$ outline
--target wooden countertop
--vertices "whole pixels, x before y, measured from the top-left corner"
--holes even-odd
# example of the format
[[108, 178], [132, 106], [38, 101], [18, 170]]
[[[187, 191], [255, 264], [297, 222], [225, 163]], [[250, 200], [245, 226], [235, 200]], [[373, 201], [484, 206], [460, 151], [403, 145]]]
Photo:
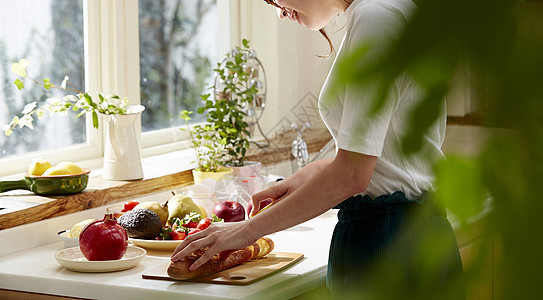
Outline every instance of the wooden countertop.
[[[101, 170], [92, 170], [87, 188], [81, 193], [64, 196], [39, 196], [27, 191], [20, 191], [4, 193], [1, 197], [1, 201], [20, 202], [24, 208], [0, 214], [0, 230], [97, 207], [121, 201], [125, 199], [156, 192], [176, 189], [183, 186], [193, 184], [190, 162], [194, 160], [193, 151], [185, 150], [142, 159], [142, 163], [145, 176], [142, 180], [130, 181], [109, 181], [102, 179]], [[263, 140], [252, 144], [249, 150], [248, 159], [262, 162], [264, 166], [290, 159], [291, 143], [295, 137], [295, 133], [291, 130], [276, 135], [270, 142], [269, 146], [261, 148], [255, 145], [267, 144]], [[310, 128], [304, 132], [304, 138], [307, 143], [309, 152], [317, 152], [332, 138], [325, 128]]]

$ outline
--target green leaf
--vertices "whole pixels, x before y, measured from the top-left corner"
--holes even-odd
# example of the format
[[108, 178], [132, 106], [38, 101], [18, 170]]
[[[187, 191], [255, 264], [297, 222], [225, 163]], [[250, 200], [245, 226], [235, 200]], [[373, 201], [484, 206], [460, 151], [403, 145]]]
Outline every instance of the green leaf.
[[50, 90], [51, 87], [53, 87], [53, 84], [51, 84], [49, 78], [45, 78], [44, 80], [43, 78], [43, 86], [46, 90]]
[[424, 136], [419, 133], [426, 132], [429, 127], [435, 122], [441, 111], [444, 107], [444, 98], [448, 90], [447, 85], [439, 85], [441, 86], [436, 86], [427, 92], [427, 94], [423, 100], [413, 111], [409, 116], [410, 121], [408, 126], [407, 133], [403, 139], [402, 142], [403, 151], [407, 154], [412, 154], [422, 149]]
[[13, 62], [11, 71], [21, 77], [26, 78], [28, 77], [26, 72], [26, 68], [29, 64], [29, 63], [26, 59], [22, 59], [18, 62], [20, 63], [14, 63]]
[[85, 92], [84, 97], [86, 101], [91, 107], [96, 108], [97, 108], [97, 106], [93, 101], [90, 95], [89, 96], [87, 92], [86, 94]]
[[245, 48], [249, 48], [249, 42], [248, 40], [244, 38], [242, 41], [242, 43]]
[[474, 216], [481, 212], [483, 201], [483, 190], [482, 173], [479, 166], [475, 161], [453, 156], [450, 156], [447, 160], [439, 163], [436, 167], [436, 184], [438, 188], [435, 194], [436, 200], [443, 204], [458, 218], [461, 223], [465, 224], [469, 218]]
[[188, 116], [194, 112], [190, 111], [184, 110], [182, 111], [181, 111], [179, 116], [187, 122], [191, 120], [192, 119]]
[[93, 110], [92, 114], [92, 118], [93, 126], [95, 129], [98, 129], [99, 125], [98, 114]]
[[14, 82], [14, 83], [17, 87], [19, 91], [20, 90], [24, 89], [24, 84], [20, 79], [16, 79]]

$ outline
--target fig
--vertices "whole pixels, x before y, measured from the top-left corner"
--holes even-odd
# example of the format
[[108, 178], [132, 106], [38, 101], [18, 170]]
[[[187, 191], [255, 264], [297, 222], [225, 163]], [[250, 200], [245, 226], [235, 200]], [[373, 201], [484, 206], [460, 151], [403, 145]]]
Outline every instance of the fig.
[[97, 220], [88, 224], [82, 231], [79, 236], [79, 242], [80, 250], [87, 260], [92, 261], [117, 260], [123, 258], [128, 246], [128, 237], [125, 229], [118, 224], [114, 215], [110, 213], [111, 214], [106, 214], [102, 220]]

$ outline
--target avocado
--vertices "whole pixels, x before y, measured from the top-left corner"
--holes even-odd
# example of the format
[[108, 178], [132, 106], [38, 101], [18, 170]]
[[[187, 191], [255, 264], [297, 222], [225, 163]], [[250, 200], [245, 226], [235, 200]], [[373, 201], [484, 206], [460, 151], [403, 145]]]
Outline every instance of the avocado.
[[148, 209], [154, 212], [158, 215], [162, 222], [162, 226], [165, 226], [168, 219], [169, 212], [168, 211], [168, 201], [167, 201], [163, 203], [155, 202], [144, 202], [140, 203], [133, 208], [136, 209]]
[[160, 232], [162, 227], [162, 223], [159, 216], [154, 212], [148, 209], [134, 209], [125, 213], [118, 219], [118, 223], [125, 229], [129, 237], [133, 238], [148, 239], [153, 239], [158, 236]]

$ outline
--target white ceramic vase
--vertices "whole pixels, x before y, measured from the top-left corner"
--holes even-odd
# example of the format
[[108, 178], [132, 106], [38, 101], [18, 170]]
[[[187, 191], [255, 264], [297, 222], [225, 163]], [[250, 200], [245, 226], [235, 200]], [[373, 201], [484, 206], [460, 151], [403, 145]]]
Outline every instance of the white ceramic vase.
[[127, 114], [119, 115], [103, 115], [103, 119], [105, 124], [105, 130], [106, 134], [103, 167], [103, 178], [107, 180], [137, 180], [143, 178], [143, 171], [141, 163], [141, 159], [139, 139], [136, 133], [135, 122], [144, 110], [144, 106], [140, 105], [130, 105]]

